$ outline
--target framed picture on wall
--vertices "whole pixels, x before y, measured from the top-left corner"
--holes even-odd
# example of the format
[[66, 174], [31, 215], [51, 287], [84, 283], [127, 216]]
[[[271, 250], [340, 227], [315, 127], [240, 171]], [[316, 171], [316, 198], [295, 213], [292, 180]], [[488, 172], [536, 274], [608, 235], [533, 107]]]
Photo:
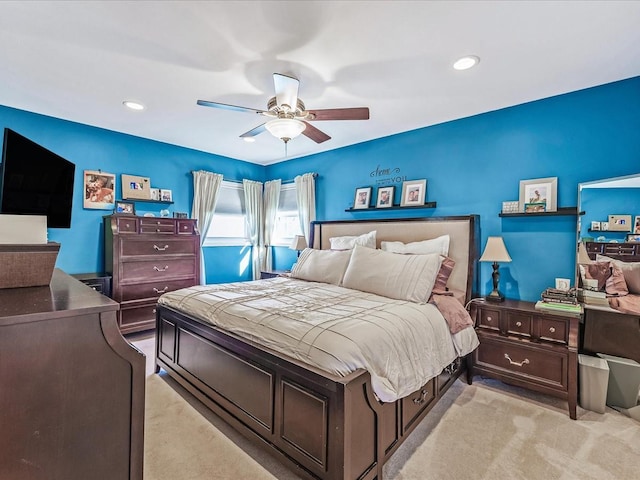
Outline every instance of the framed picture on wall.
[[120, 215], [135, 215], [135, 206], [133, 202], [121, 201], [116, 201], [115, 204], [114, 213]]
[[168, 202], [172, 202], [173, 201], [172, 196], [172, 191], [168, 189], [160, 189], [159, 194], [160, 194], [160, 198], [158, 198], [162, 201]]
[[83, 207], [87, 209], [92, 209], [113, 210], [116, 195], [115, 174], [112, 174], [100, 171], [90, 171], [84, 170], [84, 180], [83, 184], [84, 190], [84, 196]]
[[404, 181], [402, 187], [401, 206], [415, 206], [424, 205], [426, 196], [426, 190], [427, 182], [425, 178], [420, 180]]
[[371, 197], [372, 187], [361, 187], [356, 189], [355, 194], [354, 200], [354, 204], [353, 209], [364, 209], [369, 208]]
[[395, 188], [394, 186], [389, 186], [385, 187], [379, 187], [377, 193], [377, 197], [376, 208], [387, 208], [392, 206]]
[[525, 204], [543, 204], [545, 212], [553, 212], [557, 211], [557, 177], [544, 178], [525, 180], [520, 181], [519, 203], [524, 210]]
[[640, 215], [636, 215], [638, 216], [635, 216], [634, 223], [633, 233], [636, 234], [640, 234]]

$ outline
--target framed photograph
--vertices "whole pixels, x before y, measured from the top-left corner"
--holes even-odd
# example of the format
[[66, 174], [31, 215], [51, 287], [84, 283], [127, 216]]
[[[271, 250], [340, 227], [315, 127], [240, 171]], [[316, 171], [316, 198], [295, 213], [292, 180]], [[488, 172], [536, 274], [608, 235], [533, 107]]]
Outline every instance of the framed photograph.
[[564, 278], [555, 278], [555, 288], [559, 290], [569, 291], [570, 287], [570, 279]]
[[160, 189], [160, 196], [159, 200], [161, 201], [172, 202], [172, 191], [168, 189]]
[[544, 203], [526, 203], [524, 207], [524, 212], [527, 213], [534, 213], [545, 212], [546, 210], [546, 204]]
[[640, 233], [637, 234], [635, 233], [633, 234], [627, 234], [626, 237], [625, 242], [630, 243], [640, 243]]
[[425, 178], [421, 180], [405, 181], [404, 180], [402, 188], [401, 206], [413, 206], [424, 205], [426, 196], [426, 192], [427, 182]]
[[601, 225], [599, 221], [592, 221], [591, 224], [590, 230], [593, 231], [600, 231], [601, 227]]
[[173, 212], [173, 218], [184, 219], [185, 219], [189, 218], [187, 213], [181, 212]]
[[353, 209], [364, 209], [369, 208], [371, 197], [372, 187], [361, 187], [356, 189], [355, 194], [354, 200], [354, 204]]
[[634, 226], [633, 233], [636, 234], [640, 234], [640, 215], [636, 216], [635, 217], [634, 222]]
[[612, 231], [625, 232], [633, 232], [631, 223], [632, 215], [623, 215], [619, 214], [617, 215], [608, 215], [608, 230]]
[[152, 188], [154, 187], [150, 188], [150, 199], [153, 200], [157, 201], [160, 200], [160, 189], [158, 188]]
[[114, 211], [115, 214], [124, 215], [135, 215], [135, 206], [133, 202], [120, 201], [116, 201]]
[[393, 186], [388, 186], [386, 187], [379, 187], [377, 191], [377, 195], [376, 208], [387, 208], [392, 206], [393, 202], [395, 187]]
[[553, 212], [557, 211], [557, 177], [544, 178], [525, 180], [520, 181], [519, 201], [523, 212], [525, 212], [524, 208], [525, 204], [544, 204], [544, 211], [549, 212]]
[[130, 175], [126, 174], [121, 174], [122, 190], [122, 199], [138, 199], [149, 200], [151, 199], [150, 186], [150, 178]]
[[113, 210], [116, 195], [115, 174], [98, 171], [90, 171], [84, 170], [84, 198], [83, 207], [89, 209]]

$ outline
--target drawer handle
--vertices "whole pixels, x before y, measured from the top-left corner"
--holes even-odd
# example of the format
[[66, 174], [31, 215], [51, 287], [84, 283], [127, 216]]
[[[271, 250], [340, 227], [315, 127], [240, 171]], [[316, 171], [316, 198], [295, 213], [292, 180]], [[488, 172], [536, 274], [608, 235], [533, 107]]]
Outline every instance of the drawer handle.
[[550, 327], [549, 330], [550, 333], [553, 333], [557, 330], [553, 327]]
[[163, 272], [167, 270], [168, 270], [169, 266], [167, 265], [166, 264], [164, 268], [160, 268], [154, 265], [153, 269], [158, 272]]
[[161, 222], [159, 221], [157, 221], [157, 225], [161, 225]]
[[522, 367], [522, 366], [530, 363], [529, 359], [525, 358], [522, 362], [517, 362], [513, 361], [507, 353], [505, 353], [504, 356], [509, 362], [512, 365], [519, 366], [517, 367]]
[[522, 322], [518, 321], [517, 323], [516, 321], [516, 326], [519, 327], [521, 327], [522, 326]]
[[157, 310], [156, 309], [155, 307], [152, 311], [153, 314], [155, 314]]
[[489, 323], [492, 321], [492, 317], [491, 316], [487, 316], [486, 318]]
[[158, 288], [153, 287], [153, 291], [157, 294], [165, 293], [167, 292], [169, 287], [167, 286], [166, 286], [161, 290], [156, 289]]
[[164, 247], [160, 247], [154, 244], [153, 247], [155, 250], [160, 251], [164, 251], [168, 249], [169, 245], [165, 245]]
[[414, 404], [419, 405], [425, 402], [426, 401], [426, 397], [428, 393], [428, 391], [424, 389], [420, 391], [420, 396], [412, 400]]

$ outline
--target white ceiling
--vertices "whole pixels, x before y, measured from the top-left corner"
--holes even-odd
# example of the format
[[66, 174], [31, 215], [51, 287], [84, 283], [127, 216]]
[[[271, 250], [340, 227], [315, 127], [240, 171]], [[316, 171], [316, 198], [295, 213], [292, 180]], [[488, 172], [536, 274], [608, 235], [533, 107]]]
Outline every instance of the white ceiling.
[[[197, 98], [265, 110], [273, 91], [272, 72], [294, 75], [301, 80], [299, 96], [310, 109], [370, 106], [369, 121], [326, 121], [313, 124], [333, 138], [319, 145], [303, 136], [289, 142], [288, 159], [312, 154], [513, 105], [640, 75], [640, 1], [279, 1], [44, 1], [0, 1], [0, 104], [260, 164], [268, 164], [284, 160], [284, 143], [265, 132], [251, 145], [238, 136], [264, 122], [263, 116], [196, 106]], [[461, 72], [451, 69], [454, 59], [473, 53], [482, 59], [476, 68]], [[148, 107], [142, 112], [132, 112], [121, 106], [124, 99], [139, 100]]]

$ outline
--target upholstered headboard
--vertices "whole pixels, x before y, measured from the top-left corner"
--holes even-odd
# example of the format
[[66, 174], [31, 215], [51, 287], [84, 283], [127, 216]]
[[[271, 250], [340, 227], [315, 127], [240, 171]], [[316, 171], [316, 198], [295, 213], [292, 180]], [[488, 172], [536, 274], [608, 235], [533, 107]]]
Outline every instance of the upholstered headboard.
[[445, 234], [450, 234], [449, 257], [455, 261], [455, 266], [447, 284], [450, 288], [465, 292], [467, 301], [478, 292], [478, 281], [477, 262], [479, 255], [479, 216], [475, 215], [460, 216], [406, 219], [348, 220], [336, 221], [320, 221], [312, 222], [310, 244], [313, 248], [330, 249], [330, 238], [339, 236], [354, 235], [360, 235], [375, 230], [378, 249], [381, 241], [400, 241], [406, 243], [435, 238]]

